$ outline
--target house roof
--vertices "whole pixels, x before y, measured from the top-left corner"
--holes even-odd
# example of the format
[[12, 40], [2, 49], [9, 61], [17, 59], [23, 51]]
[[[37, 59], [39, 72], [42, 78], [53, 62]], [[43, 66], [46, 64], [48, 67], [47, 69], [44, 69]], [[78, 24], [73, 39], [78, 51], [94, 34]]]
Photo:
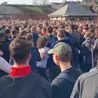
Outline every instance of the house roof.
[[58, 17], [71, 16], [97, 16], [97, 14], [91, 11], [87, 8], [84, 7], [79, 4], [74, 2], [71, 2], [67, 4], [63, 7], [56, 11], [51, 14], [47, 15], [50, 17]]
[[14, 7], [6, 5], [0, 5], [0, 14], [3, 15], [16, 14], [22, 14], [24, 13], [20, 10]]

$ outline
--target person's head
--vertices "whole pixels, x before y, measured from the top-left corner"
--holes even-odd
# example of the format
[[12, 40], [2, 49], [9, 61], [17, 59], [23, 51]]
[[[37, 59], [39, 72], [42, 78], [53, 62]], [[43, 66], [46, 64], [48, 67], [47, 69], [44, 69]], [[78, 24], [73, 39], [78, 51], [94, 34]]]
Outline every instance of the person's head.
[[88, 32], [86, 32], [84, 36], [85, 39], [90, 39], [90, 33]]
[[53, 36], [57, 37], [57, 29], [53, 29], [53, 34], [52, 32]]
[[33, 37], [32, 33], [30, 33], [25, 36], [26, 40], [32, 43], [32, 47], [35, 47], [33, 39]]
[[17, 26], [15, 26], [14, 29], [19, 32], [19, 27]]
[[20, 65], [24, 64], [29, 63], [29, 61], [31, 58], [31, 53], [32, 43], [24, 39], [17, 39], [17, 38], [13, 40], [10, 45], [9, 48], [12, 59], [13, 57], [14, 63], [17, 63], [15, 64]]
[[90, 38], [93, 39], [95, 38], [95, 30], [92, 30], [91, 28], [90, 33]]
[[72, 31], [77, 31], [78, 30], [78, 26], [73, 24], [71, 26]]
[[93, 51], [94, 63], [96, 66], [98, 63], [98, 49], [94, 49]]
[[25, 37], [27, 41], [29, 41], [33, 42], [33, 38], [32, 33], [28, 33]]
[[11, 36], [13, 39], [16, 38], [17, 34], [18, 36], [18, 31], [14, 29], [12, 30], [11, 31]]
[[46, 36], [47, 35], [47, 31], [46, 27], [43, 27], [42, 30], [41, 34], [42, 36]]
[[4, 31], [6, 36], [9, 37], [11, 37], [11, 34], [10, 29], [5, 29], [5, 31]]
[[0, 31], [0, 44], [2, 44], [5, 40], [5, 36], [4, 31]]
[[40, 36], [42, 29], [41, 27], [37, 27], [37, 32]]
[[62, 42], [60, 42], [54, 46], [52, 50], [51, 48], [48, 53], [51, 54], [53, 54], [53, 59], [56, 65], [60, 65], [60, 63], [63, 63], [61, 62], [66, 63], [70, 63], [71, 58], [72, 54], [72, 50], [70, 46], [69, 45]]
[[18, 35], [19, 36], [26, 36], [27, 35], [27, 31], [23, 30], [24, 31], [20, 31]]
[[63, 29], [58, 29], [57, 34], [58, 41], [59, 40], [61, 40], [65, 38], [65, 30]]
[[47, 30], [45, 26], [42, 30], [42, 32], [47, 32]]
[[37, 26], [32, 26], [31, 28], [31, 32], [34, 33], [36, 33], [37, 32], [36, 27]]
[[29, 28], [25, 28], [25, 30], [27, 33], [31, 33], [31, 30]]
[[53, 32], [53, 28], [51, 26], [47, 28], [47, 32], [48, 34], [52, 34]]
[[95, 31], [95, 37], [98, 38], [98, 26]]
[[96, 40], [93, 46], [93, 52], [94, 64], [98, 66], [98, 41]]
[[47, 38], [45, 37], [39, 37], [37, 43], [37, 47], [38, 49], [43, 48], [44, 48], [47, 43]]

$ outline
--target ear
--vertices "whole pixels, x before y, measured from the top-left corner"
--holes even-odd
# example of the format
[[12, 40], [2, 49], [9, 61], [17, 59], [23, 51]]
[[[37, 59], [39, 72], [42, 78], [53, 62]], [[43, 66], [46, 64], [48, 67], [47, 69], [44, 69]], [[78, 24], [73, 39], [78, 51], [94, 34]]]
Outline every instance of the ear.
[[0, 49], [0, 56], [3, 56], [3, 53]]
[[56, 54], [55, 57], [58, 62], [60, 59], [59, 55]]

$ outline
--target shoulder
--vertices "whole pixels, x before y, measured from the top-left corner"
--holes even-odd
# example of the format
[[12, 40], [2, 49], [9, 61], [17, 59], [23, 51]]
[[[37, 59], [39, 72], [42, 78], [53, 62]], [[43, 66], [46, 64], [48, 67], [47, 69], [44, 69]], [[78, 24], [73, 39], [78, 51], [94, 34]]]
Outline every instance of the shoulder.
[[[91, 86], [92, 88], [92, 85], [91, 85], [93, 80], [94, 79], [96, 79], [96, 75], [98, 75], [98, 71], [93, 71], [95, 72], [89, 72], [81, 75], [76, 82], [74, 86], [73, 92], [72, 93], [71, 98], [79, 98], [79, 97], [82, 93], [85, 88], [89, 88], [90, 84]], [[94, 80], [95, 81], [97, 80]], [[94, 82], [93, 81], [93, 83], [94, 83]], [[94, 87], [94, 86], [93, 85], [93, 87]]]
[[63, 85], [63, 87], [66, 83], [66, 85], [71, 83], [71, 81], [70, 81], [64, 77], [63, 76], [61, 73], [59, 76], [58, 76], [52, 81], [51, 86], [58, 86], [58, 87]]
[[5, 60], [1, 57], [0, 56], [0, 61], [4, 61]]
[[98, 76], [98, 71], [91, 71], [93, 72], [89, 72], [81, 75], [78, 79], [78, 81], [82, 82], [86, 80], [91, 78], [91, 80], [93, 76], [94, 78], [97, 74]]
[[9, 75], [7, 75], [0, 78], [0, 84], [5, 82], [6, 81], [10, 81], [11, 79]]
[[[37, 78], [36, 81], [37, 82], [39, 83], [35, 86], [38, 87], [38, 92], [37, 90], [38, 96], [37, 94], [38, 97], [36, 98], [39, 98], [39, 94], [40, 96], [42, 98], [41, 96], [43, 95], [47, 97], [44, 98], [51, 98], [51, 87], [49, 83], [48, 83], [46, 79], [45, 79], [39, 75], [38, 74], [34, 74], [35, 78]], [[41, 94], [42, 95], [40, 95], [40, 94]]]
[[38, 85], [39, 91], [37, 91], [41, 93], [42, 91], [47, 97], [48, 98], [52, 98], [48, 96], [51, 96], [51, 87], [47, 80], [40, 76], [41, 75], [36, 74], [35, 78], [36, 77], [38, 77], [37, 82], [38, 80], [38, 83], [39, 87]]
[[4, 64], [4, 66], [8, 65], [9, 67], [10, 65], [4, 58], [0, 57], [0, 65]]
[[32, 73], [31, 76], [34, 77], [35, 77], [36, 81], [40, 81], [39, 82], [40, 87], [45, 88], [50, 88], [50, 86], [47, 80], [43, 78], [43, 77], [36, 73]]
[[0, 78], [0, 91], [6, 87], [7, 86], [9, 85], [7, 84], [10, 84], [14, 81], [9, 77], [11, 76], [7, 75]]

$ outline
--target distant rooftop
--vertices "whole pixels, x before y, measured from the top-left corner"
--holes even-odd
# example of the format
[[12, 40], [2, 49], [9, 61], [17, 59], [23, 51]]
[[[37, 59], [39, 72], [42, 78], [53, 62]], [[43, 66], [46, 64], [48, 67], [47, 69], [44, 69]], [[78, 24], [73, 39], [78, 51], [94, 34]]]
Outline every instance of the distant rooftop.
[[52, 7], [48, 5], [44, 6], [40, 5], [36, 6], [37, 5], [17, 5], [13, 4], [15, 5], [11, 4], [5, 4], [7, 5], [4, 4], [2, 5], [0, 5], [0, 14], [21, 14], [25, 13], [34, 14], [46, 15], [54, 11], [54, 7], [53, 9]]

